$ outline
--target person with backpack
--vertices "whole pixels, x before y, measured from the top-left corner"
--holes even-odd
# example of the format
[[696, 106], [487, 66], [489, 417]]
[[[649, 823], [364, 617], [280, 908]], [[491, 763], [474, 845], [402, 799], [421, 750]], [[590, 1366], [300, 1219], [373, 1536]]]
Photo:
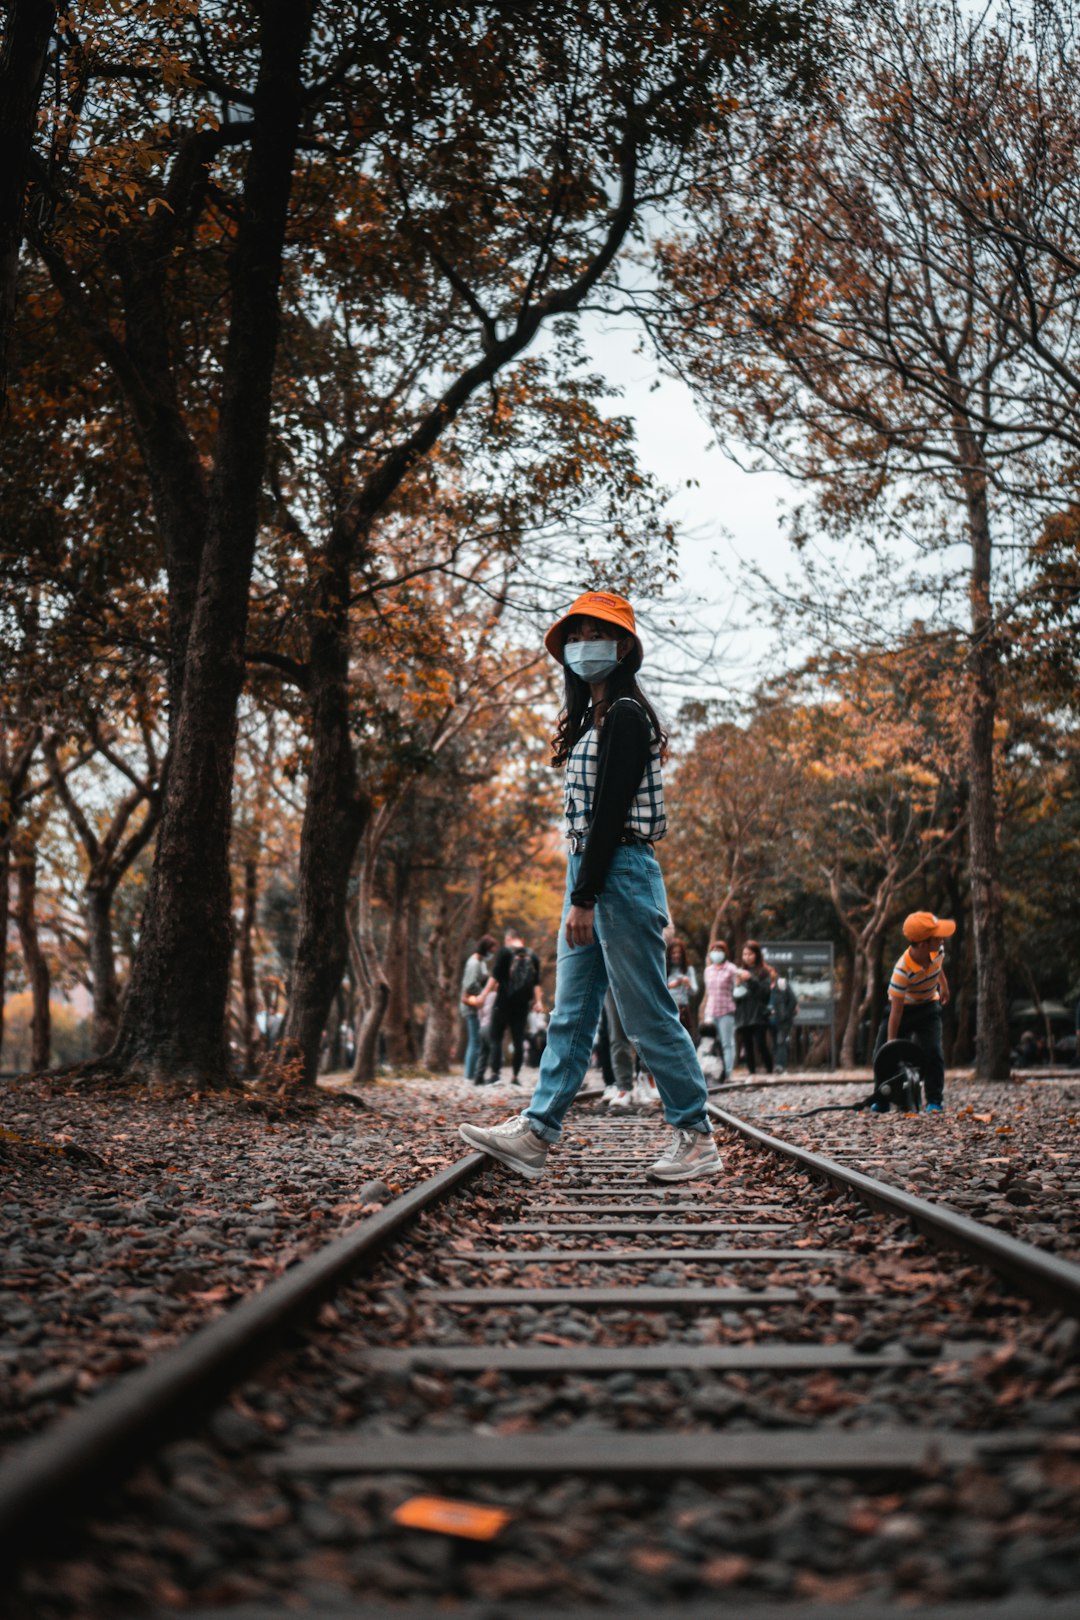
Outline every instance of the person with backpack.
[[586, 592], [551, 627], [544, 638], [547, 651], [563, 667], [565, 700], [552, 745], [553, 764], [564, 766], [564, 810], [569, 849], [566, 889], [558, 945], [555, 1000], [537, 1086], [527, 1108], [496, 1127], [459, 1126], [464, 1141], [532, 1180], [542, 1177], [550, 1147], [559, 1140], [564, 1117], [585, 1076], [603, 1001], [609, 984], [623, 1025], [655, 1080], [672, 1139], [647, 1172], [654, 1181], [673, 1182], [714, 1175], [721, 1167], [707, 1110], [706, 1086], [692, 1040], [681, 1023], [667, 981], [664, 930], [669, 920], [666, 893], [653, 845], [667, 830], [661, 767], [666, 751], [666, 732], [635, 679], [644, 657], [631, 603], [612, 592]]
[[520, 1085], [520, 1072], [524, 1059], [525, 1031], [530, 1010], [543, 1011], [540, 962], [536, 952], [527, 947], [516, 929], [510, 928], [506, 932], [503, 946], [495, 956], [487, 989], [495, 990], [495, 1001], [488, 1042], [490, 1073], [486, 1078], [482, 1069], [477, 1078], [477, 1084], [493, 1084], [499, 1081], [505, 1033], [509, 1030], [512, 1044], [512, 1084]]

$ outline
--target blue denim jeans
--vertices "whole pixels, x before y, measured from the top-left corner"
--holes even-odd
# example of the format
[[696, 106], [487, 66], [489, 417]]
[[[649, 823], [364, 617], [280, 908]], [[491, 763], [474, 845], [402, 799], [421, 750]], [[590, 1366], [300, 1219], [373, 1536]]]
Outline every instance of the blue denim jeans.
[[466, 1026], [467, 1040], [464, 1062], [464, 1076], [468, 1079], [475, 1079], [480, 1046], [478, 1011], [473, 1008], [462, 1008], [462, 1015]]
[[634, 1072], [634, 1053], [633, 1044], [623, 1027], [609, 983], [604, 1004], [608, 1026], [610, 1061], [615, 1083], [621, 1090], [630, 1090], [633, 1084]]
[[721, 1014], [716, 1020], [717, 1030], [723, 1058], [727, 1080], [732, 1079], [735, 1063], [735, 1027], [734, 1014]]
[[584, 1079], [605, 994], [610, 983], [621, 1022], [655, 1081], [669, 1125], [711, 1133], [705, 1083], [692, 1040], [679, 1021], [678, 1011], [666, 982], [666, 960], [663, 930], [667, 923], [667, 903], [661, 871], [652, 850], [644, 845], [620, 845], [615, 849], [604, 886], [594, 911], [595, 942], [571, 949], [566, 942], [564, 924], [583, 857], [571, 854], [558, 944], [555, 999], [537, 1085], [526, 1113], [534, 1133], [547, 1142], [558, 1141], [564, 1116]]

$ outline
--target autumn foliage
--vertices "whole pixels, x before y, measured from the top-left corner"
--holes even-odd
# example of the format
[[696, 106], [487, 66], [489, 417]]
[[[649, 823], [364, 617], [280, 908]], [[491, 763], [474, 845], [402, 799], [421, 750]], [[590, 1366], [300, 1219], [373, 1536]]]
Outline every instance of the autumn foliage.
[[[249, 9], [18, 1], [8, 7], [0, 118], [12, 163], [0, 187], [0, 386], [7, 387], [0, 469], [0, 917], [6, 987], [31, 993], [32, 1064], [50, 1061], [50, 988], [86, 996], [99, 1072], [223, 1086], [239, 1072], [309, 1085], [322, 1063], [372, 1077], [381, 1056], [442, 1071], [456, 1054], [459, 967], [476, 933], [516, 921], [548, 952], [559, 880], [554, 785], [544, 751], [554, 698], [537, 631], [579, 588], [603, 582], [647, 605], [678, 579], [677, 535], [611, 388], [588, 365], [581, 321], [599, 311], [640, 320], [644, 340], [693, 387], [728, 448], [783, 464], [809, 491], [792, 533], [854, 535], [879, 562], [881, 636], [853, 634], [845, 595], [799, 671], [682, 727], [669, 860], [679, 919], [699, 940], [774, 926], [834, 936], [845, 964], [844, 1054], [853, 1057], [898, 912], [916, 893], [964, 916], [956, 1050], [976, 1031], [984, 1073], [1002, 1070], [1006, 981], [1053, 907], [1017, 875], [1034, 851], [1070, 845], [1076, 756], [1068, 719], [1076, 660], [1076, 65], [1066, 40], [913, 5], [865, 26], [807, 5], [617, 3], [410, 7], [271, 0]], [[890, 548], [907, 546], [938, 589], [939, 619], [887, 611], [905, 598]], [[801, 635], [814, 615], [808, 594], [792, 620]]]

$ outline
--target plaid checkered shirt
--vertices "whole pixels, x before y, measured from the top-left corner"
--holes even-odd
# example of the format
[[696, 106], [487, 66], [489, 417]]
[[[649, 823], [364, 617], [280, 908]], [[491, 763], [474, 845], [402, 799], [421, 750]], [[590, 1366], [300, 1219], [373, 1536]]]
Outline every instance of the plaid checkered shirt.
[[720, 964], [711, 963], [705, 967], [705, 997], [702, 1015], [707, 1021], [735, 1013], [735, 1002], [732, 991], [737, 979], [737, 969], [732, 962]]
[[[594, 726], [582, 736], [568, 757], [564, 781], [565, 832], [583, 835], [589, 830], [596, 784], [599, 747], [599, 734]], [[663, 837], [667, 828], [661, 771], [659, 742], [653, 739], [648, 764], [626, 818], [625, 831], [638, 839], [654, 842]]]

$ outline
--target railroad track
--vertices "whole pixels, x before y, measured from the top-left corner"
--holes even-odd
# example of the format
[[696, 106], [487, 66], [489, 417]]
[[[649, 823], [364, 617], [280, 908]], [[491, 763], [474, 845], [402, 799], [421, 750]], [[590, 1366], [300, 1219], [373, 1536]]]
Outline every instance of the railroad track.
[[[576, 1117], [545, 1181], [530, 1185], [470, 1154], [23, 1449], [0, 1472], [0, 1531], [10, 1555], [55, 1526], [58, 1508], [94, 1509], [58, 1558], [105, 1565], [132, 1538], [160, 1571], [159, 1591], [210, 1599], [217, 1566], [259, 1590], [306, 1595], [315, 1565], [315, 1612], [344, 1613], [350, 1591], [411, 1615], [447, 1596], [472, 1613], [528, 1613], [529, 1602], [693, 1607], [721, 1596], [753, 1613], [900, 1614], [899, 1601], [943, 1602], [955, 1616], [1080, 1615], [1080, 1544], [1075, 1533], [1080, 1413], [1067, 1319], [1080, 1313], [1080, 1268], [777, 1138], [717, 1107], [725, 1171], [711, 1181], [655, 1188], [642, 1175], [658, 1144], [658, 1121]], [[428, 1534], [394, 1519], [401, 1502], [430, 1492], [505, 1509], [509, 1522], [491, 1543]], [[52, 1606], [40, 1565], [15, 1604], [20, 1620], [81, 1611]], [[168, 1444], [232, 1391], [231, 1424], [218, 1413], [200, 1440]], [[142, 1466], [102, 1510], [102, 1481]], [[257, 1364], [291, 1334], [293, 1340], [256, 1374]], [[236, 1500], [251, 1506], [238, 1516], [214, 1508]], [[201, 1521], [211, 1553], [196, 1546]]]
[[[1075, 1262], [1080, 1260], [1080, 1073], [1067, 1080], [1014, 1081], [1007, 1084], [949, 1080], [946, 1115], [914, 1124], [897, 1115], [873, 1116], [866, 1112], [806, 1112], [816, 1105], [848, 1102], [851, 1093], [828, 1081], [811, 1090], [802, 1083], [760, 1089], [734, 1100], [735, 1112], [768, 1131], [778, 1131], [788, 1140], [929, 1198], [942, 1198], [962, 1213]], [[715, 1100], [731, 1107], [728, 1087]]]

